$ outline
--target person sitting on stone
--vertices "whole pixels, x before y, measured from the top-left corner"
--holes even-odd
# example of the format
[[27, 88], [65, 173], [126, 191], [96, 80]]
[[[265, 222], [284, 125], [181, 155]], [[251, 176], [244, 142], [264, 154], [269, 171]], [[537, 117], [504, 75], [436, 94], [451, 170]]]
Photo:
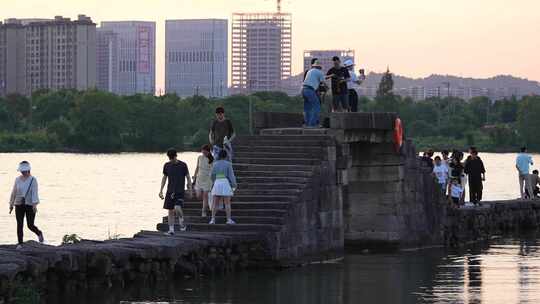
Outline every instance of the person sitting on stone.
[[[536, 199], [540, 198], [539, 196], [540, 192], [540, 189], [538, 185], [540, 184], [540, 179], [539, 172], [538, 170], [534, 170], [531, 172], [533, 173], [528, 175], [525, 183], [526, 187], [525, 188], [526, 198], [531, 199]], [[532, 197], [531, 195], [532, 192]]]

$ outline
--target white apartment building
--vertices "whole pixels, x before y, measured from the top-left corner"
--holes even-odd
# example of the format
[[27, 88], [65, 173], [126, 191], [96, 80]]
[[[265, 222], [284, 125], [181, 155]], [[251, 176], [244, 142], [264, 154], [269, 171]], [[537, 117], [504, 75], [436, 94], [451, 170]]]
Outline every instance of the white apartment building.
[[155, 94], [155, 85], [156, 63], [155, 56], [156, 26], [155, 22], [141, 21], [106, 21], [101, 23], [98, 33], [100, 43], [97, 52], [99, 58], [97, 68], [99, 76], [98, 83], [102, 89], [121, 95], [131, 95], [140, 93], [147, 94]]
[[184, 97], [198, 95], [209, 97], [223, 97], [228, 95], [228, 21], [224, 19], [186, 19], [182, 20], [166, 20], [165, 39], [165, 93], [175, 93], [179, 96]]

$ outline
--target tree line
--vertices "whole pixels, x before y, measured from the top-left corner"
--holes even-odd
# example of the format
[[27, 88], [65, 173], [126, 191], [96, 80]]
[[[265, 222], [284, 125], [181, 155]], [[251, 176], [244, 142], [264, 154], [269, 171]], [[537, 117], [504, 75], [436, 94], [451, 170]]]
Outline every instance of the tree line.
[[[247, 134], [249, 130], [249, 103], [251, 99], [253, 111], [303, 112], [303, 102], [300, 96], [291, 97], [279, 92], [260, 92], [249, 96], [237, 95], [219, 99], [210, 99], [199, 96], [181, 98], [173, 94], [159, 96], [145, 95], [121, 96], [94, 90], [84, 91], [63, 90], [51, 92], [47, 91], [35, 92], [31, 98], [19, 95], [11, 95], [0, 99], [0, 151], [66, 151], [89, 152], [115, 152], [126, 151], [151, 152], [162, 151], [172, 146], [186, 150], [197, 149], [208, 140], [208, 129], [213, 118], [215, 106], [225, 106], [227, 116], [233, 121], [237, 134]], [[387, 93], [373, 99], [361, 98], [359, 107], [362, 111], [381, 112], [397, 112], [403, 120], [407, 137], [413, 138], [419, 149], [430, 148], [440, 149], [461, 148], [473, 145], [484, 151], [513, 151], [525, 144], [532, 150], [540, 151], [540, 96], [528, 96], [518, 99], [503, 100], [492, 102], [488, 98], [480, 97], [465, 101], [454, 97], [434, 98], [418, 101]]]
[[300, 97], [290, 97], [283, 93], [257, 93], [250, 96], [232, 96], [221, 99], [210, 99], [198, 96], [181, 98], [173, 94], [158, 96], [147, 95], [119, 96], [111, 93], [93, 90], [86, 91], [62, 90], [51, 92], [44, 91], [34, 93], [31, 99], [20, 95], [11, 95], [0, 99], [0, 151], [63, 151], [86, 152], [115, 152], [126, 151], [149, 152], [163, 151], [170, 147], [188, 150], [198, 149], [202, 145], [208, 142], [208, 132], [216, 106], [225, 106], [226, 116], [233, 121], [236, 131], [240, 134], [249, 133], [249, 102], [251, 101], [253, 111], [301, 112], [303, 105]]

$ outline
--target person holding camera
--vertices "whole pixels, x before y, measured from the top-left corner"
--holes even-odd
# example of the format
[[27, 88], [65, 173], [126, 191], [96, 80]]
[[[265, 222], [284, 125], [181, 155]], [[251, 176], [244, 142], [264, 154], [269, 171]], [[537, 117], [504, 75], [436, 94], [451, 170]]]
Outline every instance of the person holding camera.
[[28, 228], [37, 235], [40, 243], [44, 242], [43, 233], [36, 227], [34, 223], [37, 210], [37, 206], [39, 203], [38, 186], [37, 179], [31, 175], [31, 168], [30, 163], [26, 161], [22, 161], [18, 167], [18, 171], [22, 174], [16, 178], [12, 191], [9, 204], [10, 206], [9, 211], [10, 215], [14, 209], [17, 223], [18, 250], [22, 249], [23, 241], [23, 229], [25, 215]]
[[[159, 196], [163, 200], [164, 198], [164, 209], [168, 210], [168, 218], [169, 230], [165, 235], [174, 235], [175, 231], [174, 229], [175, 217], [178, 217], [178, 221], [181, 231], [186, 231], [187, 227], [184, 222], [183, 209], [186, 180], [187, 177], [187, 187], [191, 196], [192, 184], [187, 164], [177, 159], [177, 151], [174, 149], [168, 149], [167, 154], [169, 161], [163, 166], [163, 176]], [[166, 181], [167, 183], [167, 189], [165, 197], [163, 191]]]
[[358, 95], [356, 91], [353, 87], [353, 85], [361, 85], [365, 78], [365, 74], [363, 69], [359, 69], [360, 75], [359, 77], [354, 71], [354, 63], [352, 59], [347, 59], [344, 63], [344, 67], [348, 69], [350, 76], [348, 83], [348, 95], [349, 100], [350, 112], [358, 112], [358, 103], [359, 99]]

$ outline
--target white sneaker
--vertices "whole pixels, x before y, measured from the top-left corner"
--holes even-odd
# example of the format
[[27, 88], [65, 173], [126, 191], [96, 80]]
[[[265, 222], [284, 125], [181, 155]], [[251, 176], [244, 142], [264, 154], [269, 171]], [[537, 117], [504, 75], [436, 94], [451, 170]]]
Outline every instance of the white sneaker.
[[475, 207], [475, 205], [474, 204], [470, 202], [466, 202], [464, 205], [464, 207], [469, 208]]
[[186, 231], [187, 229], [187, 225], [183, 224], [180, 226], [180, 231]]
[[175, 232], [173, 231], [169, 231], [163, 234], [166, 234], [164, 235], [170, 236], [174, 236]]
[[212, 218], [209, 223], [210, 225], [214, 225], [215, 223], [215, 218]]
[[16, 250], [22, 250], [23, 248], [24, 247], [20, 244], [19, 243], [16, 247]]
[[233, 219], [228, 219], [226, 223], [226, 224], [231, 225], [232, 225], [236, 224], [235, 221], [231, 220]]

